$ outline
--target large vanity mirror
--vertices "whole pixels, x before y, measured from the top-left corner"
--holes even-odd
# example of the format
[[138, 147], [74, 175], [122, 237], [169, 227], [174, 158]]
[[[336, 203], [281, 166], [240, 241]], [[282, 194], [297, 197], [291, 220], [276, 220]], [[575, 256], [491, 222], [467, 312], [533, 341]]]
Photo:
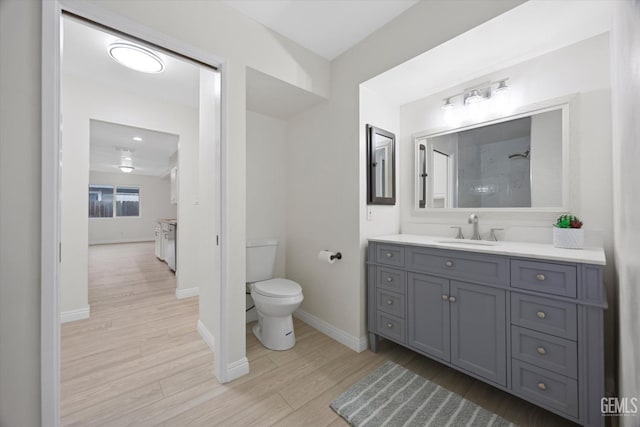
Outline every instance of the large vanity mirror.
[[472, 126], [437, 133], [427, 132], [415, 136], [415, 206], [416, 210], [463, 208], [469, 209], [498, 208], [552, 210], [561, 210], [566, 203], [568, 136], [568, 105], [564, 104]]
[[367, 165], [368, 187], [368, 204], [372, 204], [395, 205], [396, 200], [395, 191], [395, 135], [392, 133], [368, 124], [366, 128], [367, 134]]

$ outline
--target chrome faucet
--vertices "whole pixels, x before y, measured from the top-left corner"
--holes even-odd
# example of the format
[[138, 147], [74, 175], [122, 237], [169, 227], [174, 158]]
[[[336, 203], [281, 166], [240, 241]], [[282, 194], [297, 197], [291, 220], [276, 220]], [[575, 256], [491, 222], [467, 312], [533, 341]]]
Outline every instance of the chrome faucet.
[[479, 223], [479, 217], [474, 213], [473, 213], [469, 216], [468, 220], [468, 224], [473, 224], [473, 234], [471, 238], [471, 240], [481, 240], [480, 234], [479, 231], [479, 226], [478, 221]]

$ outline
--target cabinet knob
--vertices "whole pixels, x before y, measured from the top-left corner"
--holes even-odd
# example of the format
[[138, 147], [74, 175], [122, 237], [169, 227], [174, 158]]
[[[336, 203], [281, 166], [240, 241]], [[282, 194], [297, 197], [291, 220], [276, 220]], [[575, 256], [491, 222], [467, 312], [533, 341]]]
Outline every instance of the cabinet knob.
[[389, 258], [393, 257], [393, 254], [389, 252], [387, 253], [386, 254], [387, 258]]
[[451, 261], [446, 261], [446, 263], [445, 263], [447, 267], [453, 267], [454, 263]]
[[387, 328], [391, 329], [392, 327], [393, 329], [393, 324], [392, 323], [388, 323], [387, 326]]
[[393, 278], [390, 276], [387, 277], [387, 282], [391, 283], [392, 281], [393, 283]]
[[542, 311], [538, 311], [536, 314], [538, 318], [543, 319], [547, 318], [546, 317], [546, 313]]
[[445, 294], [442, 295], [442, 300], [447, 301], [449, 298], [449, 296]]
[[389, 299], [387, 301], [387, 305], [391, 305], [393, 304], [393, 300]]
[[546, 279], [545, 275], [541, 273], [539, 273], [536, 275], [536, 279], [539, 281], [545, 281]]
[[456, 301], [456, 297], [454, 296], [450, 296], [449, 299], [449, 301], [453, 303], [454, 302]]
[[545, 348], [541, 346], [538, 346], [536, 350], [537, 350], [538, 354], [542, 355], [546, 355], [546, 353], [547, 353]]
[[543, 382], [539, 382], [537, 385], [537, 386], [540, 390], [545, 391], [547, 388], [546, 384]]

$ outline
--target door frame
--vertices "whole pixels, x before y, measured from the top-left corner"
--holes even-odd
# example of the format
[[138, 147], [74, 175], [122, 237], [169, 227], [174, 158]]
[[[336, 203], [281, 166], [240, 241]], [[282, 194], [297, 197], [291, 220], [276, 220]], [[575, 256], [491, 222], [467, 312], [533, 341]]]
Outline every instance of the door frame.
[[215, 208], [218, 212], [219, 258], [220, 272], [213, 282], [219, 283], [218, 298], [214, 301], [216, 317], [215, 336], [218, 347], [214, 359], [214, 373], [220, 382], [229, 381], [226, 345], [228, 341], [228, 307], [223, 302], [227, 295], [226, 239], [224, 235], [226, 220], [221, 207], [227, 205], [226, 192], [222, 191], [227, 182], [228, 170], [224, 154], [227, 150], [227, 130], [228, 104], [226, 87], [228, 66], [224, 59], [114, 13], [91, 4], [69, 0], [50, 0], [42, 2], [42, 94], [41, 117], [42, 132], [41, 185], [41, 387], [41, 425], [56, 427], [60, 425], [60, 315], [59, 311], [60, 289], [59, 277], [61, 256], [60, 249], [61, 228], [60, 199], [61, 168], [60, 163], [61, 96], [60, 92], [61, 22], [64, 11], [139, 39], [218, 69], [221, 81], [220, 107], [217, 111], [217, 121], [220, 125], [218, 149], [220, 162], [218, 186], [220, 201]]

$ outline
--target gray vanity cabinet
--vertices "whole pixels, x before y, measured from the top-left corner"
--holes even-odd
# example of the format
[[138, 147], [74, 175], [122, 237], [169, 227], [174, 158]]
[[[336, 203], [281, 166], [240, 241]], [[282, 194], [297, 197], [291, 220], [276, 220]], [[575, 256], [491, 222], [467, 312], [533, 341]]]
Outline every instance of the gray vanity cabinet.
[[452, 281], [450, 293], [451, 319], [451, 364], [502, 386], [506, 386], [506, 290], [474, 284]]
[[603, 311], [607, 307], [601, 265], [595, 265], [445, 249], [416, 245], [373, 241], [369, 243], [367, 267], [367, 296], [369, 343], [373, 352], [377, 351], [378, 338], [388, 339], [484, 381], [500, 389], [518, 396], [568, 419], [586, 426], [604, 426], [604, 419], [600, 413], [600, 399], [604, 396]]
[[[450, 362], [450, 321], [449, 280], [437, 277], [422, 274], [408, 273], [408, 346], [420, 352], [437, 358], [446, 362]], [[424, 325], [431, 325], [431, 327], [424, 327]]]
[[408, 335], [407, 344], [412, 349], [437, 358], [501, 385], [506, 386], [506, 372], [505, 291], [481, 285], [454, 281], [424, 274], [408, 273], [408, 299], [407, 322]]

